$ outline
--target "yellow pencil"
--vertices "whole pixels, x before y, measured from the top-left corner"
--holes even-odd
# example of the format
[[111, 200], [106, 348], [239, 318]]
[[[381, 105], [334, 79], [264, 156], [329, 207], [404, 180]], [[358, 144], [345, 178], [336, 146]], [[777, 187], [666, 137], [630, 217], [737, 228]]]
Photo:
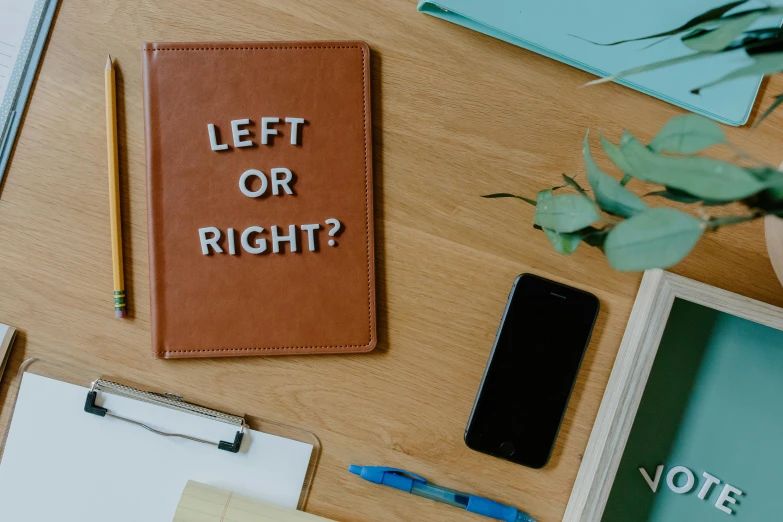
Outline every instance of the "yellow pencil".
[[126, 303], [124, 287], [122, 251], [121, 222], [119, 184], [119, 171], [117, 129], [115, 73], [114, 66], [111, 56], [108, 56], [105, 71], [106, 112], [109, 186], [112, 253], [113, 271], [115, 318], [126, 318]]

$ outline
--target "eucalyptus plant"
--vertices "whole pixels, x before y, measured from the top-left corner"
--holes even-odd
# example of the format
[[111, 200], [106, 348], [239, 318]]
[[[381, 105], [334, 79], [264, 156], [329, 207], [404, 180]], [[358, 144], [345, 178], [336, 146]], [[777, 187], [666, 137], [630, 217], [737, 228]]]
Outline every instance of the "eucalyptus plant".
[[[783, 6], [767, 5], [762, 7], [739, 10], [749, 0], [738, 0], [712, 9], [693, 18], [682, 25], [670, 30], [651, 35], [608, 43], [590, 42], [597, 45], [612, 46], [635, 41], [656, 40], [678, 36], [683, 44], [694, 52], [686, 55], [630, 69], [589, 83], [588, 85], [611, 81], [642, 72], [700, 59], [724, 53], [744, 52], [752, 59], [751, 63], [738, 68], [718, 79], [701, 86], [694, 86], [693, 93], [697, 94], [702, 90], [736, 78], [749, 76], [770, 75], [783, 71], [783, 30], [779, 24], [767, 27], [756, 27], [762, 23], [783, 14]], [[762, 121], [783, 102], [783, 94], [778, 94], [773, 103], [757, 121], [756, 126]]]
[[[676, 117], [668, 122], [648, 145], [644, 144], [626, 130], [618, 145], [601, 135], [600, 142], [604, 153], [623, 175], [620, 180], [602, 170], [594, 160], [589, 142], [589, 129], [582, 148], [589, 189], [583, 188], [575, 178], [563, 174], [564, 185], [540, 191], [535, 199], [508, 193], [499, 193], [481, 196], [487, 198], [516, 198], [535, 206], [534, 227], [543, 231], [555, 249], [562, 254], [572, 254], [582, 242], [602, 250], [613, 268], [623, 271], [636, 271], [673, 266], [687, 256], [702, 236], [721, 227], [754, 220], [770, 214], [783, 216], [783, 172], [763, 164], [745, 166], [704, 156], [702, 151], [718, 145], [731, 146], [718, 123], [697, 115], [689, 114]], [[634, 179], [659, 185], [659, 189], [639, 197], [626, 186]], [[696, 212], [688, 213], [676, 208], [650, 206], [657, 198], [696, 207]], [[740, 215], [715, 215], [724, 205], [739, 202], [746, 210]]]

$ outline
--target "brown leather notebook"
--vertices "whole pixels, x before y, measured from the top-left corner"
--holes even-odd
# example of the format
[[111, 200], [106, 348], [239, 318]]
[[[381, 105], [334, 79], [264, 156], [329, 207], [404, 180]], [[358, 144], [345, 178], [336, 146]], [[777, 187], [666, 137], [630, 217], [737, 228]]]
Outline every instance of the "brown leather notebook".
[[142, 49], [148, 181], [147, 186], [153, 353], [160, 358], [363, 352], [374, 349], [376, 338], [369, 47], [361, 42], [283, 42], [275, 43], [146, 43]]

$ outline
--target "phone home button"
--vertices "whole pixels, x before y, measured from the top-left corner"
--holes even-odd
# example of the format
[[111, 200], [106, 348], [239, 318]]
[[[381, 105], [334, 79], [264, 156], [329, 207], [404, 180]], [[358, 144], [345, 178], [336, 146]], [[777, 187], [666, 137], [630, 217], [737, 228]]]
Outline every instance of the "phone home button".
[[506, 458], [511, 457], [515, 452], [515, 448], [512, 442], [503, 442], [500, 446], [500, 455]]

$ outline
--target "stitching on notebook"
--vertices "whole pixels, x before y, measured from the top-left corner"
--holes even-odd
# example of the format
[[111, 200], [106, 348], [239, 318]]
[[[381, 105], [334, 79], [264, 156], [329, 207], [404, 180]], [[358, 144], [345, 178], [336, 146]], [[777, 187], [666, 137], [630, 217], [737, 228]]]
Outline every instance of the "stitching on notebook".
[[259, 347], [237, 348], [222, 348], [191, 350], [167, 350], [160, 352], [155, 352], [159, 355], [164, 354], [191, 353], [229, 352], [261, 351], [305, 350], [318, 349], [330, 349], [353, 348], [358, 348], [366, 346], [368, 344], [364, 344], [360, 345], [345, 345], [339, 346], [335, 345], [321, 346], [300, 346], [278, 347]]
[[365, 195], [365, 223], [367, 267], [368, 313], [368, 322], [369, 338], [366, 344], [342, 345], [306, 346], [272, 347], [229, 348], [219, 348], [196, 350], [167, 350], [154, 352], [158, 355], [185, 353], [240, 352], [324, 349], [333, 350], [348, 348], [359, 348], [367, 346], [373, 342], [372, 329], [372, 309], [370, 256], [369, 219], [369, 179], [367, 122], [367, 94], [368, 90], [366, 74], [366, 55], [364, 47], [352, 45], [353, 46], [275, 46], [253, 47], [224, 47], [144, 48], [144, 52], [171, 51], [250, 50], [300, 50], [323, 49], [359, 49], [362, 54], [363, 107], [364, 129]]
[[357, 46], [269, 46], [267, 47], [204, 47], [170, 48], [146, 48], [143, 50], [147, 52], [168, 51], [192, 51], [215, 50], [299, 50], [322, 49], [361, 49], [363, 56], [363, 66], [364, 64], [364, 49]]
[[230, 503], [233, 496], [233, 492], [230, 492], [225, 504], [223, 512], [220, 519], [220, 522], [224, 522], [226, 517], [229, 506]]
[[368, 122], [367, 109], [367, 94], [369, 91], [367, 84], [366, 73], [366, 58], [364, 48], [360, 48], [362, 55], [362, 69], [363, 91], [362, 97], [363, 101], [364, 131], [364, 151], [365, 173], [365, 221], [366, 243], [367, 267], [368, 314], [368, 332], [369, 336], [368, 345], [372, 340], [372, 308], [371, 289], [371, 262], [369, 228], [370, 228], [369, 217], [369, 210], [370, 206], [369, 195], [369, 183], [368, 144], [367, 129], [371, 122]]

